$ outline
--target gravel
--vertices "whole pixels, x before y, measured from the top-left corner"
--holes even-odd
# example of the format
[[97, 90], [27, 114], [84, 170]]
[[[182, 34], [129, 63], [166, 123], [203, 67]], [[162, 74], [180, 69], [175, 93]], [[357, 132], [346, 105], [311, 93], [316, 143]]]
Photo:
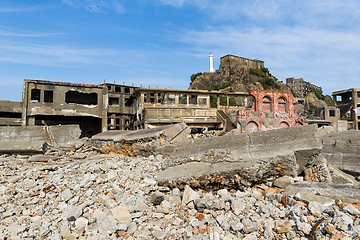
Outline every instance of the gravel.
[[[312, 238], [314, 228], [318, 239], [358, 239], [360, 233], [359, 204], [347, 205], [339, 203], [328, 206], [313, 202], [306, 204], [288, 197], [284, 203], [280, 188], [270, 188], [268, 184], [262, 184], [252, 188], [248, 187], [242, 191], [231, 189], [222, 189], [216, 192], [211, 192], [200, 189], [192, 189], [188, 186], [183, 189], [172, 189], [157, 185], [156, 177], [167, 160], [162, 156], [138, 157], [134, 158], [117, 155], [91, 154], [87, 153], [86, 158], [78, 159], [63, 157], [45, 162], [28, 161], [29, 156], [0, 155], [0, 239], [213, 239], [284, 239], [303, 240]], [[278, 180], [277, 185], [282, 186]]]

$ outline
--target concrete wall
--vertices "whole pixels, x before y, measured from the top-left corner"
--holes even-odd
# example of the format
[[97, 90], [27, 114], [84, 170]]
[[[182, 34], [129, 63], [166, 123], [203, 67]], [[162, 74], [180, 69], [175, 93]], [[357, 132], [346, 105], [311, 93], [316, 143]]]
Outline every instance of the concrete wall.
[[21, 118], [22, 110], [22, 103], [20, 102], [10, 101], [6, 101], [0, 100], [0, 126], [21, 126], [22, 124], [22, 116]]
[[247, 66], [251, 68], [263, 68], [264, 66], [264, 61], [259, 60], [255, 59], [249, 59], [229, 54], [220, 58], [220, 65], [219, 69], [222, 65], [226, 65], [226, 66], [230, 64], [238, 65], [242, 65]]
[[57, 143], [61, 144], [78, 139], [81, 135], [81, 131], [78, 125], [66, 125], [62, 126], [27, 126], [5, 127], [0, 127], [0, 152], [12, 152], [16, 153], [25, 152], [29, 153], [34, 152], [43, 152], [43, 144], [46, 142], [51, 142], [53, 139]]

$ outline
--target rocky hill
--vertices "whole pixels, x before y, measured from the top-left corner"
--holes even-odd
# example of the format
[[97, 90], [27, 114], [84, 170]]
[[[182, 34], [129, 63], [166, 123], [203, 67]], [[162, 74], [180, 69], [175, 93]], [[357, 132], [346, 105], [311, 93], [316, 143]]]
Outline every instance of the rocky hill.
[[267, 90], [274, 90], [291, 91], [290, 87], [279, 81], [273, 76], [272, 76], [267, 68], [256, 69], [250, 68], [247, 66], [230, 63], [227, 65], [220, 65], [219, 69], [212, 73], [198, 73], [193, 75], [191, 81], [189, 89], [200, 89], [219, 90], [224, 89], [225, 91], [236, 92], [242, 92], [247, 91], [252, 89]]

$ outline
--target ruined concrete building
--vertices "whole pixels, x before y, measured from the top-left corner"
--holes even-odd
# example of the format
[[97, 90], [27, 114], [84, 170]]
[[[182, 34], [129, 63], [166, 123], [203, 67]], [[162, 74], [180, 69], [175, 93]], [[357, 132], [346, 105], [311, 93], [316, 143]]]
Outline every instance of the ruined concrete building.
[[303, 125], [307, 125], [307, 121], [298, 117], [294, 103], [294, 98], [291, 92], [264, 90], [250, 90], [249, 93], [252, 97], [252, 99], [244, 110], [239, 110], [237, 119], [238, 131], [242, 133], [284, 128]]
[[[164, 89], [158, 88], [154, 89], [138, 88], [133, 93], [127, 104], [133, 106], [136, 114], [133, 123], [134, 129], [141, 129], [151, 127], [155, 127], [182, 122], [184, 122], [192, 128], [198, 128], [230, 130], [233, 128], [233, 122], [229, 117], [232, 111], [234, 113], [240, 108], [245, 108], [240, 106], [229, 106], [230, 99], [237, 99], [238, 102], [243, 102], [247, 94], [244, 92], [227, 92], [200, 90]], [[220, 101], [221, 98], [227, 98], [223, 106]], [[215, 102], [217, 107], [211, 107], [211, 101]]]
[[286, 84], [293, 89], [294, 93], [296, 93], [298, 97], [303, 97], [307, 94], [314, 90], [319, 92], [322, 93], [322, 88], [308, 82], [304, 81], [304, 79], [302, 78], [294, 79], [296, 78], [292, 77], [286, 79]]
[[220, 58], [220, 66], [229, 65], [240, 65], [247, 66], [251, 68], [264, 68], [264, 61], [259, 60], [255, 59], [249, 59], [229, 54]]
[[360, 128], [359, 113], [360, 115], [360, 89], [355, 88], [351, 88], [351, 89], [333, 92], [332, 94], [335, 105], [337, 107], [341, 110], [340, 111], [341, 118], [348, 118], [345, 120], [348, 120], [349, 128], [352, 129], [359, 130]]
[[130, 118], [133, 116], [133, 108], [125, 106], [125, 102], [130, 96], [136, 87], [130, 86], [106, 83], [97, 85], [47, 81], [37, 80], [30, 80], [24, 79], [22, 102], [0, 101], [0, 126], [16, 126], [20, 125], [27, 126], [52, 125], [56, 125], [79, 124], [82, 131], [82, 136], [90, 136], [108, 130], [119, 129], [129, 129]]

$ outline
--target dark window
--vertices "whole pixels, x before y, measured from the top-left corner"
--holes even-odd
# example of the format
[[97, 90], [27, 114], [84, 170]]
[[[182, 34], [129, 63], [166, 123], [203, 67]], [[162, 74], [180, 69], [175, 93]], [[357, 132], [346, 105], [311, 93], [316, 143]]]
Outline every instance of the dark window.
[[129, 99], [130, 98], [125, 98], [125, 104]]
[[120, 124], [120, 119], [118, 118], [116, 118], [116, 124]]
[[304, 105], [304, 100], [298, 100], [298, 104], [300, 105]]
[[45, 90], [44, 93], [44, 102], [48, 102], [52, 103], [53, 101], [53, 91], [51, 90]]
[[150, 96], [154, 96], [154, 93], [150, 93]]
[[112, 88], [109, 84], [107, 87], [108, 87], [108, 91], [111, 92], [112, 92]]
[[121, 87], [117, 86], [115, 88], [115, 92], [121, 92]]
[[65, 102], [69, 104], [76, 104], [93, 105], [97, 105], [97, 93], [84, 93], [76, 91], [67, 91], [65, 95]]
[[31, 102], [40, 102], [40, 89], [32, 89], [31, 92]]
[[125, 88], [125, 93], [130, 93], [130, 88], [126, 87]]
[[119, 98], [114, 98], [110, 97], [109, 100], [109, 105], [119, 105]]
[[330, 117], [335, 117], [336, 116], [335, 111], [336, 110], [329, 110], [329, 113]]

